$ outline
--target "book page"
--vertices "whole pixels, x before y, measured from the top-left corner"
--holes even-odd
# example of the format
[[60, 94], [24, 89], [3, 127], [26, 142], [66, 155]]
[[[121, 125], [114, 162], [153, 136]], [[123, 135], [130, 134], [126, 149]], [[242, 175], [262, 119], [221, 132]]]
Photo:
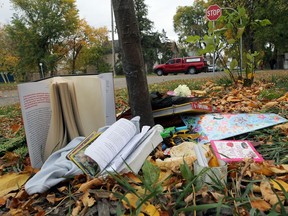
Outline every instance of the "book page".
[[19, 84], [18, 86], [18, 90], [22, 113], [24, 124], [25, 133], [32, 167], [36, 168], [40, 168], [44, 162], [42, 157], [48, 133], [49, 128], [49, 124], [51, 117], [51, 111], [49, 85], [49, 80], [44, 80], [38, 82]]
[[151, 128], [139, 142], [137, 146], [137, 148], [133, 149], [133, 150], [130, 155], [128, 155], [125, 159], [125, 163], [122, 163], [120, 167], [117, 167], [117, 171], [120, 172], [128, 172], [132, 170], [134, 173], [138, 173], [146, 159], [149, 155], [163, 140], [163, 139], [160, 134], [165, 129], [160, 125], [158, 124]]
[[114, 170], [118, 171], [119, 167], [121, 167], [121, 165], [125, 164], [125, 162], [126, 158], [130, 156], [137, 148], [144, 139], [145, 138], [147, 138], [147, 133], [150, 128], [150, 126], [143, 126], [141, 132], [135, 135], [122, 150], [115, 158], [112, 162], [111, 165], [111, 169], [108, 171], [114, 171]]
[[75, 115], [73, 107], [73, 104], [70, 90], [69, 86], [74, 86], [72, 81], [66, 80], [62, 82], [57, 82], [57, 85], [59, 89], [59, 93], [60, 101], [63, 112], [62, 111], [64, 122], [65, 127], [67, 130], [68, 136], [68, 140], [71, 140], [79, 136], [79, 132], [77, 127]]
[[73, 81], [74, 83], [76, 102], [83, 131], [83, 134], [79, 134], [82, 136], [88, 136], [92, 131], [96, 131], [100, 128], [106, 125], [106, 117], [105, 104], [104, 96], [102, 90], [101, 81], [99, 77], [95, 76], [70, 76], [65, 78]]
[[85, 154], [91, 158], [99, 164], [101, 170], [103, 170], [115, 157], [121, 150], [135, 135], [137, 131], [135, 125], [130, 121], [126, 119], [120, 119], [112, 125], [105, 131], [85, 150]]
[[59, 89], [59, 87], [57, 84], [57, 80], [62, 79], [58, 77], [53, 80], [51, 80], [52, 82], [50, 85], [50, 92], [51, 108], [52, 112], [51, 119], [49, 122], [49, 129], [47, 138], [44, 150], [44, 162], [54, 151], [58, 150], [66, 145], [68, 141], [68, 138], [67, 129], [65, 125], [63, 116], [63, 112], [61, 104]]

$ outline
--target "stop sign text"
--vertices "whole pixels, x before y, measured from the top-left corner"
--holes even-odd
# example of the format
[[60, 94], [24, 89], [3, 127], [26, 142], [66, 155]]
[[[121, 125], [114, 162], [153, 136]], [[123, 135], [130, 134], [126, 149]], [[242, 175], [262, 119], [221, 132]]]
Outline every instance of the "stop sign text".
[[217, 20], [222, 14], [222, 10], [221, 9], [218, 5], [214, 4], [216, 5], [212, 5], [207, 8], [206, 12], [206, 16], [208, 20], [213, 21]]

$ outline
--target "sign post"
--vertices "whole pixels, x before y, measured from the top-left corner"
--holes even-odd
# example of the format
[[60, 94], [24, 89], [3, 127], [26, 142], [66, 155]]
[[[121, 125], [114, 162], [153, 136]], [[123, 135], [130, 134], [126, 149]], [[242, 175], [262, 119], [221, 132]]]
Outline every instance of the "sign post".
[[[221, 18], [222, 13], [222, 9], [216, 4], [212, 5], [211, 5], [207, 8], [206, 12], [206, 16], [209, 21], [213, 21], [213, 37], [214, 47], [215, 47], [214, 29], [215, 25], [215, 20], [217, 20], [220, 16]], [[213, 56], [213, 73], [215, 76], [215, 50], [214, 48]]]

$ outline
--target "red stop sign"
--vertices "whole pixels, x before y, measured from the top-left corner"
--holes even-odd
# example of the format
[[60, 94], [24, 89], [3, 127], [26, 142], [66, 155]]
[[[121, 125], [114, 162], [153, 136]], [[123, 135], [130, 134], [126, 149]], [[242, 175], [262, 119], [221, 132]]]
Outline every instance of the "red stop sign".
[[217, 20], [222, 14], [222, 11], [220, 7], [216, 4], [212, 5], [211, 5], [207, 8], [206, 12], [206, 16], [208, 20], [213, 21]]

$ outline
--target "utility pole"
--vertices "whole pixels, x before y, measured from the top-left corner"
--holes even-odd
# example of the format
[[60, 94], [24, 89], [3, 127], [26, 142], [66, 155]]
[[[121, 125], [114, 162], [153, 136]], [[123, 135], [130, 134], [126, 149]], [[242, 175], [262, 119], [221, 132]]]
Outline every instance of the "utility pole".
[[115, 66], [115, 53], [114, 38], [114, 26], [113, 11], [113, 7], [112, 0], [111, 1], [111, 25], [112, 41], [112, 68], [114, 77], [116, 77]]
[[43, 64], [41, 61], [39, 64], [41, 70], [42, 78], [44, 78]]

